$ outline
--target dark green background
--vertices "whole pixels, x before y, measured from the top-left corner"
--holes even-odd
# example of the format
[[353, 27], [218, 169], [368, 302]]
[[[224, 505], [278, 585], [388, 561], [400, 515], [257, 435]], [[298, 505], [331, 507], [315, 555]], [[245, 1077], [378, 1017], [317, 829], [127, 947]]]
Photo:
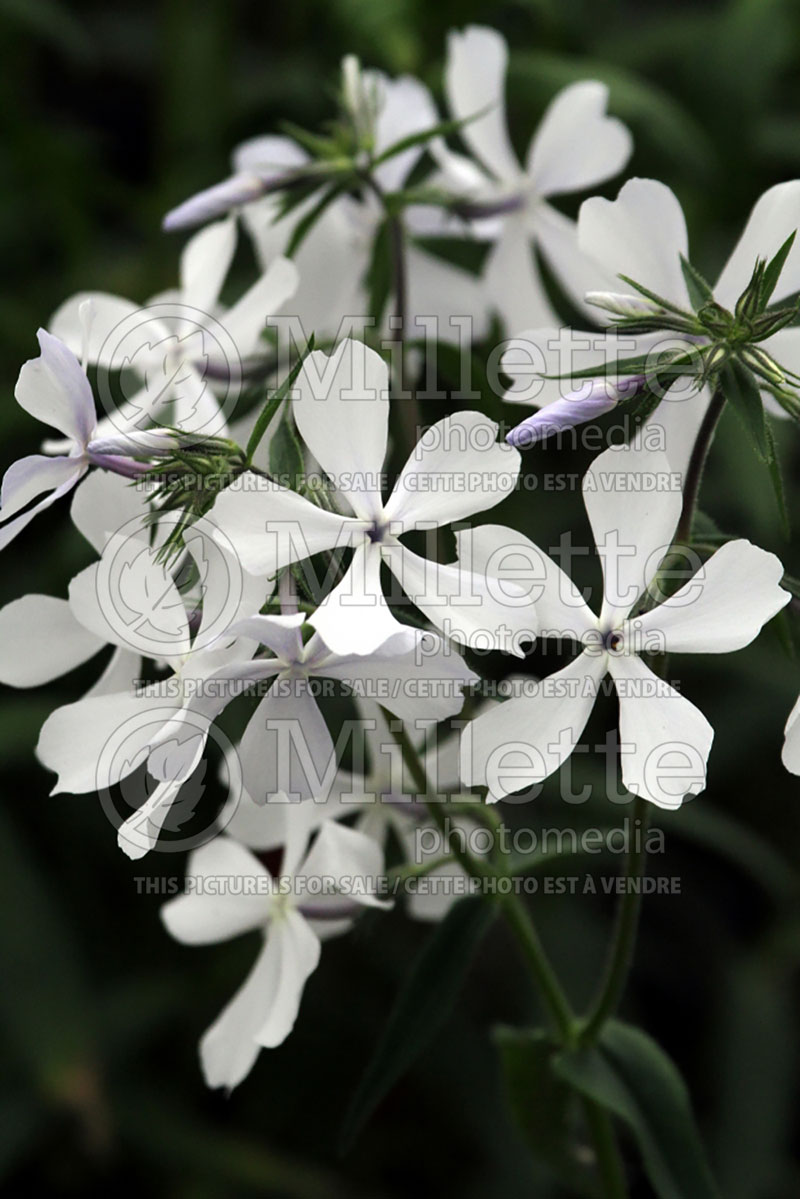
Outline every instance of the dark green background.
[[[438, 89], [446, 30], [472, 21], [496, 25], [512, 44], [509, 112], [520, 148], [555, 89], [588, 75], [610, 82], [613, 110], [631, 124], [637, 146], [630, 170], [669, 182], [685, 205], [695, 264], [713, 275], [756, 198], [767, 185], [800, 173], [800, 5], [787, 0], [648, 6], [579, 0], [459, 0], [295, 0], [290, 4], [174, 0], [154, 5], [0, 0], [0, 114], [2, 141], [0, 349], [2, 466], [37, 448], [40, 431], [13, 403], [13, 386], [21, 363], [36, 353], [35, 330], [76, 289], [97, 288], [142, 300], [175, 280], [179, 243], [158, 233], [161, 214], [196, 189], [224, 176], [230, 149], [244, 137], [272, 130], [283, 117], [311, 126], [330, 114], [339, 58], [348, 51], [392, 72], [410, 70]], [[304, 1196], [553, 1195], [547, 1180], [531, 1174], [505, 1105], [488, 1032], [495, 1022], [530, 1023], [536, 1008], [510, 942], [499, 925], [480, 954], [459, 1007], [424, 1058], [384, 1103], [348, 1158], [336, 1156], [340, 1116], [425, 931], [399, 914], [364, 921], [354, 935], [328, 947], [307, 991], [297, 1031], [281, 1049], [263, 1055], [248, 1081], [229, 1099], [204, 1091], [196, 1060], [196, 1040], [240, 981], [255, 948], [249, 941], [203, 950], [181, 949], [161, 930], [156, 896], [136, 896], [135, 875], [179, 876], [180, 858], [154, 855], [139, 867], [124, 859], [94, 797], [48, 796], [49, 778], [32, 757], [39, 725], [53, 706], [76, 698], [96, 671], [34, 692], [0, 694], [0, 747], [4, 764], [0, 824], [0, 1171], [7, 1193], [146, 1193], [197, 1198], [248, 1194]], [[667, 852], [650, 869], [681, 879], [682, 895], [647, 902], [634, 981], [624, 1008], [667, 1047], [688, 1078], [725, 1199], [776, 1199], [800, 1193], [800, 1170], [791, 1148], [797, 1132], [798, 784], [779, 765], [783, 723], [800, 686], [800, 671], [770, 627], [756, 645], [732, 658], [675, 660], [672, 672], [717, 728], [707, 793], [685, 812], [666, 818]], [[800, 573], [800, 552], [783, 543], [765, 475], [729, 416], [718, 437], [702, 503], [719, 524], [781, 554], [794, 575]], [[62, 509], [37, 521], [3, 557], [0, 601], [32, 590], [65, 595], [68, 577], [91, 559]], [[576, 1001], [587, 1002], [599, 966], [611, 911], [606, 899], [536, 898], [535, 913]], [[537, 492], [516, 498], [503, 513], [545, 546], [571, 526], [586, 534], [578, 496]], [[573, 818], [551, 791], [511, 816], [536, 826]], [[782, 427], [780, 441], [791, 510], [798, 514], [798, 438]], [[586, 456], [540, 449], [526, 461], [532, 471], [583, 470]], [[621, 819], [600, 796], [580, 821]], [[602, 704], [589, 734], [614, 724], [613, 701]], [[600, 758], [584, 754], [575, 774], [596, 778]]]

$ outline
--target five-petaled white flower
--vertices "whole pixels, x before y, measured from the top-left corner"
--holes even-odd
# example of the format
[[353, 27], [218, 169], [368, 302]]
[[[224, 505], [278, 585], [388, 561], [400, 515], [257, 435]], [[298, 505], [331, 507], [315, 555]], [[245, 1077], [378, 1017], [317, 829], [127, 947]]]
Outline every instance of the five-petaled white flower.
[[[236, 221], [231, 218], [207, 226], [191, 238], [181, 253], [178, 288], [162, 293], [141, 306], [124, 298], [100, 292], [81, 292], [67, 299], [52, 316], [50, 330], [102, 372], [130, 371], [137, 378], [138, 390], [104, 418], [99, 429], [103, 435], [120, 431], [140, 438], [151, 423], [169, 413], [171, 423], [183, 430], [207, 437], [226, 436], [228, 411], [236, 399], [247, 360], [258, 353], [268, 317], [280, 312], [298, 288], [298, 272], [294, 262], [276, 255], [258, 280], [230, 307], [222, 308], [218, 300], [236, 248]], [[222, 392], [222, 405], [215, 392], [215, 386]]]
[[[411, 629], [411, 645], [404, 635], [392, 637], [369, 655], [335, 654], [316, 632], [304, 645], [301, 633], [302, 613], [277, 617], [256, 615], [233, 626], [232, 632], [266, 646], [274, 656], [241, 663], [234, 673], [223, 667], [219, 681], [243, 685], [275, 679], [268, 693], [261, 701], [244, 732], [239, 751], [244, 787], [257, 803], [279, 793], [295, 800], [327, 797], [336, 779], [336, 753], [334, 742], [314, 694], [314, 680], [325, 679], [340, 683], [343, 691], [374, 698], [401, 720], [433, 723], [458, 714], [463, 702], [463, 689], [478, 678], [438, 635]], [[217, 703], [215, 715], [234, 694], [232, 686]], [[213, 698], [218, 693], [213, 677], [208, 690]], [[208, 711], [201, 696], [197, 705]]]
[[443, 183], [477, 205], [506, 215], [473, 222], [475, 236], [497, 239], [483, 272], [489, 297], [503, 317], [509, 334], [556, 319], [533, 257], [533, 245], [539, 247], [558, 278], [578, 304], [597, 276], [597, 266], [586, 259], [578, 247], [574, 222], [563, 216], [549, 201], [553, 197], [588, 189], [614, 176], [624, 167], [633, 149], [630, 133], [620, 121], [606, 114], [608, 88], [597, 81], [584, 81], [567, 86], [553, 99], [530, 143], [523, 169], [511, 144], [506, 125], [504, 95], [508, 48], [502, 36], [490, 28], [474, 26], [450, 34], [444, 85], [452, 117], [465, 122], [459, 133], [480, 165], [438, 143], [433, 148], [443, 172]]
[[359, 906], [386, 907], [376, 894], [384, 858], [375, 840], [332, 821], [325, 821], [308, 850], [310, 821], [315, 817], [314, 804], [281, 804], [287, 824], [279, 873], [273, 876], [255, 853], [228, 836], [219, 836], [190, 855], [187, 867], [187, 892], [162, 907], [162, 920], [173, 937], [189, 946], [216, 943], [259, 929], [265, 940], [246, 982], [201, 1039], [200, 1054], [204, 1076], [209, 1087], [236, 1087], [250, 1071], [261, 1049], [281, 1045], [294, 1026], [306, 981], [319, 962], [321, 939], [347, 931]]
[[791, 597], [779, 584], [784, 572], [778, 558], [741, 539], [724, 544], [682, 588], [656, 607], [632, 618], [632, 610], [656, 577], [660, 563], [671, 546], [683, 499], [679, 490], [647, 489], [647, 475], [669, 480], [670, 474], [664, 455], [623, 448], [606, 451], [597, 458], [584, 479], [584, 498], [604, 576], [604, 596], [600, 617], [595, 616], [565, 573], [524, 537], [494, 526], [479, 530], [472, 542], [472, 557], [486, 561], [500, 549], [525, 557], [540, 590], [537, 601], [542, 630], [582, 642], [584, 649], [572, 663], [538, 683], [536, 693], [508, 700], [469, 725], [462, 736], [462, 776], [471, 785], [487, 785], [491, 801], [539, 782], [555, 772], [574, 749], [587, 722], [604, 677], [610, 673], [619, 697], [622, 776], [626, 789], [666, 809], [679, 806], [685, 794], [703, 791], [713, 730], [702, 713], [643, 662], [640, 652], [725, 653], [745, 647]]
[[485, 574], [465, 570], [460, 564], [442, 565], [419, 556], [400, 543], [400, 535], [461, 521], [500, 502], [516, 485], [520, 459], [517, 451], [496, 441], [497, 424], [478, 412], [462, 412], [438, 422], [424, 434], [403, 469], [387, 502], [380, 495], [389, 424], [388, 369], [382, 358], [358, 341], [343, 341], [330, 358], [318, 352], [309, 356], [299, 377], [293, 407], [299, 433], [354, 514], [345, 516], [325, 510], [276, 482], [247, 475], [222, 492], [213, 509], [215, 522], [233, 545], [247, 570], [271, 576], [280, 568], [330, 549], [353, 547], [353, 560], [343, 579], [329, 593], [309, 620], [335, 652], [371, 654], [389, 638], [402, 633], [409, 639], [413, 631], [398, 622], [386, 602], [379, 577], [384, 563], [416, 606], [448, 636], [467, 644], [479, 637], [482, 648], [496, 647], [520, 654], [520, 634], [535, 635], [534, 608], [510, 590], [503, 594]]

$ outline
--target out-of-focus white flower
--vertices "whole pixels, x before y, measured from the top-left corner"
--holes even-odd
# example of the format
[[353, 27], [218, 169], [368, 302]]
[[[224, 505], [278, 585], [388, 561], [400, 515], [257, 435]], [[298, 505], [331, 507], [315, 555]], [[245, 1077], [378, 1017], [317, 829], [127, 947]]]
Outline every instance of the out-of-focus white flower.
[[[308, 335], [314, 331], [319, 339], [356, 331], [368, 311], [367, 276], [378, 231], [385, 217], [380, 201], [368, 188], [359, 195], [343, 194], [329, 204], [293, 255], [301, 279], [290, 309]], [[320, 198], [318, 192], [281, 218], [279, 196], [270, 193], [269, 181], [301, 172], [310, 162], [307, 152], [289, 137], [266, 135], [243, 143], [233, 155], [234, 177], [180, 207], [194, 220], [209, 219], [235, 206], [252, 239], [262, 268], [266, 271], [276, 256], [284, 253], [296, 228]], [[464, 325], [450, 320], [455, 315], [470, 323], [473, 336], [481, 337], [489, 325], [485, 290], [478, 277], [425, 250], [411, 238], [405, 251], [407, 336], [428, 336], [452, 343], [464, 337]], [[439, 120], [429, 89], [411, 75], [392, 79], [378, 71], [359, 69], [357, 82], [345, 59], [345, 92], [355, 90], [368, 100], [372, 130], [372, 153], [375, 158], [405, 137], [433, 128]], [[415, 145], [372, 168], [375, 181], [386, 194], [402, 189], [425, 150]], [[412, 235], [430, 233], [425, 210], [411, 207], [405, 214]], [[260, 198], [252, 198], [262, 180]]]
[[[102, 293], [79, 293], [62, 303], [51, 319], [51, 331], [98, 369], [104, 379], [111, 373], [130, 371], [140, 384], [138, 390], [106, 415], [100, 426], [102, 434], [113, 435], [117, 430], [139, 437], [153, 420], [169, 415], [171, 423], [187, 433], [195, 432], [209, 438], [227, 435], [226, 418], [236, 401], [246, 360], [257, 353], [268, 317], [279, 312], [296, 290], [298, 283], [297, 267], [287, 259], [275, 256], [257, 282], [227, 309], [220, 307], [219, 299], [236, 247], [236, 223], [230, 218], [207, 226], [190, 239], [180, 257], [180, 287], [155, 297], [141, 306], [120, 297]], [[88, 331], [82, 311], [87, 302], [91, 304], [91, 320]], [[222, 392], [222, 404], [214, 389]]]
[[[250, 849], [223, 835], [192, 853], [187, 865], [187, 892], [162, 907], [162, 920], [172, 936], [187, 945], [214, 944], [257, 929], [263, 933], [263, 945], [247, 980], [202, 1039], [199, 1051], [203, 1072], [208, 1086], [234, 1088], [249, 1074], [261, 1048], [274, 1048], [285, 1040], [294, 1026], [306, 981], [317, 966], [323, 937], [347, 931], [355, 908], [387, 906], [375, 894], [383, 868], [382, 852], [373, 840], [356, 831], [326, 820], [308, 850], [308, 817], [314, 805], [283, 805], [289, 827], [279, 874], [273, 876]], [[348, 917], [341, 919], [342, 892], [346, 892]]]
[[533, 694], [508, 700], [467, 726], [462, 738], [462, 775], [470, 785], [487, 785], [491, 801], [546, 779], [570, 756], [584, 729], [606, 673], [612, 676], [619, 699], [622, 776], [626, 789], [664, 808], [677, 808], [686, 794], [703, 791], [713, 731], [703, 714], [641, 661], [641, 652], [724, 653], [745, 647], [791, 597], [779, 585], [784, 571], [778, 558], [741, 539], [724, 544], [677, 593], [643, 614], [631, 618], [631, 612], [654, 579], [672, 540], [682, 507], [681, 491], [668, 488], [669, 464], [663, 455], [624, 448], [608, 450], [596, 459], [583, 481], [584, 501], [603, 568], [604, 596], [599, 619], [563, 572], [521, 535], [493, 527], [471, 541], [472, 558], [486, 559], [502, 545], [529, 559], [528, 567], [543, 583], [538, 602], [542, 630], [581, 641], [584, 650], [566, 667], [541, 681]]
[[583, 81], [566, 87], [553, 99], [531, 141], [523, 168], [511, 144], [507, 130], [504, 95], [509, 48], [501, 35], [491, 28], [473, 26], [449, 34], [444, 85], [452, 117], [466, 122], [459, 132], [476, 161], [454, 152], [440, 142], [433, 148], [442, 170], [444, 186], [463, 196], [475, 209], [498, 215], [472, 222], [474, 235], [495, 240], [484, 274], [490, 300], [502, 315], [509, 333], [554, 321], [554, 314], [534, 260], [533, 247], [539, 248], [562, 284], [578, 304], [589, 287], [598, 285], [597, 267], [580, 252], [574, 224], [549, 203], [551, 198], [597, 186], [623, 169], [633, 149], [630, 133], [618, 119], [607, 116], [608, 88], [597, 81]]
[[[578, 219], [578, 239], [581, 250], [605, 271], [626, 275], [683, 310], [693, 310], [681, 264], [681, 256], [689, 258], [687, 227], [679, 201], [666, 184], [637, 177], [626, 182], [613, 202], [596, 196], [583, 202]], [[691, 355], [701, 353], [706, 339], [670, 332], [624, 333], [612, 330], [605, 334], [537, 327], [530, 329], [512, 340], [503, 355], [502, 369], [514, 382], [504, 398], [511, 403], [534, 404], [542, 409], [559, 401], [575, 386], [566, 375], [626, 358], [652, 354], [654, 374], [661, 353]], [[784, 182], [767, 190], [756, 203], [743, 231], [713, 289], [715, 301], [730, 311], [749, 282], [756, 259], [771, 259], [794, 230], [800, 227], [800, 180]], [[675, 472], [684, 473], [712, 394], [708, 387], [699, 388], [687, 374], [670, 382], [658, 407], [645, 423], [643, 436], [653, 429]], [[789, 370], [800, 372], [800, 326], [787, 326], [759, 344]], [[776, 304], [800, 290], [800, 240], [794, 241], [771, 299]], [[764, 404], [773, 415], [785, 415], [783, 408], [765, 391]], [[608, 319], [618, 314], [610, 303], [605, 305]], [[618, 383], [619, 376], [605, 375]]]
[[438, 422], [424, 434], [403, 469], [387, 502], [381, 497], [389, 418], [388, 371], [384, 360], [360, 342], [346, 340], [330, 358], [316, 351], [307, 358], [298, 380], [293, 407], [299, 433], [354, 514], [348, 517], [319, 508], [297, 493], [270, 480], [245, 475], [220, 494], [213, 510], [215, 521], [251, 572], [272, 577], [280, 567], [344, 545], [355, 550], [348, 572], [309, 618], [331, 649], [339, 653], [371, 653], [388, 638], [411, 631], [396, 620], [384, 598], [380, 580], [381, 565], [386, 565], [418, 608], [448, 636], [468, 645], [477, 637], [481, 648], [499, 648], [521, 655], [520, 637], [535, 638], [534, 609], [521, 593], [500, 591], [491, 579], [465, 570], [460, 564], [443, 565], [415, 555], [398, 540], [404, 534], [460, 521], [499, 503], [516, 485], [520, 459], [517, 451], [496, 441], [497, 424], [478, 412], [463, 412]]

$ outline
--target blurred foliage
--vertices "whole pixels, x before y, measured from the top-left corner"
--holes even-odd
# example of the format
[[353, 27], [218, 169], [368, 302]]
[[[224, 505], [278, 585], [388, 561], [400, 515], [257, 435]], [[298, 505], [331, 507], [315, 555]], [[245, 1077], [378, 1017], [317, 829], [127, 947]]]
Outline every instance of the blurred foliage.
[[[0, 817], [0, 1053], [0, 1174], [6, 1194], [141, 1193], [200, 1199], [232, 1195], [309, 1196], [557, 1195], [548, 1179], [533, 1172], [503, 1093], [491, 1026], [531, 1026], [539, 1014], [504, 928], [495, 924], [474, 961], [463, 997], [423, 1055], [380, 1105], [350, 1156], [337, 1155], [340, 1121], [398, 992], [429, 931], [396, 914], [365, 919], [352, 937], [330, 945], [307, 991], [297, 1031], [229, 1099], [205, 1093], [196, 1060], [197, 1039], [241, 979], [255, 948], [248, 941], [206, 950], [186, 950], [168, 940], [157, 918], [162, 898], [134, 880], [179, 880], [181, 861], [159, 855], [136, 866], [123, 859], [95, 799], [48, 795], [50, 782], [31, 752], [43, 717], [96, 676], [92, 667], [44, 691], [0, 694], [4, 805]], [[329, 113], [341, 54], [351, 52], [391, 72], [415, 71], [438, 90], [446, 31], [471, 22], [495, 25], [512, 48], [509, 107], [515, 141], [522, 148], [547, 101], [562, 84], [589, 74], [610, 84], [613, 108], [635, 131], [633, 172], [664, 178], [686, 206], [695, 265], [713, 277], [755, 199], [767, 186], [800, 172], [800, 5], [793, 0], [724, 0], [678, 4], [577, 0], [297, 0], [288, 6], [232, 0], [163, 0], [157, 4], [0, 0], [0, 108], [3, 132], [0, 245], [5, 281], [0, 304], [3, 465], [35, 448], [37, 433], [11, 397], [19, 365], [35, 353], [34, 330], [77, 289], [96, 288], [142, 300], [174, 282], [179, 245], [158, 233], [161, 214], [194, 190], [223, 177], [233, 145], [288, 118], [310, 128]], [[623, 1015], [642, 1023], [686, 1076], [725, 1199], [786, 1199], [800, 1193], [797, 1141], [797, 969], [800, 953], [798, 784], [779, 765], [782, 727], [800, 684], [800, 671], [772, 629], [736, 657], [679, 659], [680, 683], [717, 728], [707, 794], [679, 814], [662, 818], [667, 850], [650, 869], [680, 879], [681, 893], [647, 900], [635, 975]], [[800, 575], [798, 543], [784, 544], [767, 479], [732, 417], [725, 417], [708, 472], [702, 506], [719, 524], [782, 554], [790, 573]], [[534, 902], [544, 938], [576, 1002], [587, 1002], [600, 966], [612, 911], [609, 898], [540, 894]], [[58, 594], [89, 557], [62, 509], [47, 516], [4, 557], [0, 603], [30, 590]], [[540, 486], [513, 498], [496, 514], [551, 546], [568, 530], [588, 545], [578, 493], [547, 491], [548, 474], [584, 471], [588, 454], [545, 448], [529, 464]], [[512, 825], [619, 821], [625, 812], [601, 798], [569, 808], [551, 782], [533, 806], [509, 808]], [[800, 511], [800, 455], [793, 430], [777, 429], [791, 513]], [[587, 745], [599, 743], [615, 717], [610, 699], [592, 717]], [[599, 753], [574, 758], [574, 782], [600, 781]], [[563, 861], [552, 871], [576, 875], [585, 867]], [[497, 674], [509, 665], [493, 658], [480, 664]], [[554, 667], [535, 654], [530, 671]], [[596, 584], [588, 557], [577, 565]]]

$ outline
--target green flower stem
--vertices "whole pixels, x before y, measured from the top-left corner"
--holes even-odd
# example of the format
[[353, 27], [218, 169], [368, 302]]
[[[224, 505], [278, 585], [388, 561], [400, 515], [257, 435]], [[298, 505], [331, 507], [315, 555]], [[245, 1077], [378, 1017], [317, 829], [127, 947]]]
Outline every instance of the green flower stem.
[[[538, 935], [526, 907], [513, 890], [503, 893], [488, 889], [481, 892], [488, 902], [498, 902], [516, 937], [523, 955], [541, 992], [550, 1018], [559, 1040], [565, 1046], [574, 1046], [576, 1042], [577, 1023], [570, 1004], [545, 953]], [[451, 839], [443, 804], [437, 801], [432, 791], [425, 767], [404, 726], [395, 727], [396, 722], [390, 721], [389, 726], [402, 752], [404, 760], [415, 785], [427, 808], [443, 837], [449, 854], [457, 860], [468, 876], [481, 882], [489, 879], [497, 881], [507, 879], [506, 874], [498, 875], [492, 867], [482, 859], [474, 857], [456, 837]]]
[[687, 469], [684, 486], [683, 507], [673, 542], [678, 545], [686, 545], [689, 540], [703, 476], [713, 436], [725, 406], [726, 398], [720, 386], [717, 386], [699, 429]]
[[[487, 890], [481, 893], [488, 902], [499, 902], [508, 923], [516, 937], [523, 956], [544, 1000], [550, 1020], [559, 1041], [566, 1048], [575, 1048], [578, 1043], [579, 1024], [568, 999], [546, 955], [536, 929], [525, 905], [516, 893], [512, 890], [497, 897]], [[402, 752], [404, 761], [431, 816], [442, 834], [450, 853], [470, 877], [479, 880], [502, 878], [483, 861], [474, 857], [456, 838], [450, 840], [444, 807], [432, 797], [430, 783], [423, 763], [404, 726], [397, 726], [386, 713], [389, 726]], [[593, 1143], [598, 1172], [601, 1180], [604, 1199], [625, 1199], [628, 1194], [622, 1162], [611, 1118], [601, 1106], [587, 1099], [583, 1103], [589, 1132]]]
[[628, 1191], [623, 1164], [616, 1137], [612, 1120], [608, 1112], [598, 1104], [588, 1100], [584, 1104], [588, 1127], [592, 1138], [597, 1166], [605, 1199], [626, 1199]]
[[390, 203], [385, 192], [371, 173], [363, 176], [365, 183], [380, 202], [386, 218], [390, 249], [392, 284], [394, 303], [394, 329], [390, 330], [399, 345], [398, 376], [396, 380], [400, 394], [397, 398], [396, 406], [399, 411], [403, 445], [408, 454], [412, 453], [421, 433], [422, 425], [421, 412], [416, 394], [404, 395], [406, 377], [404, 348], [406, 335], [408, 286], [406, 231], [402, 211]]
[[634, 800], [633, 823], [641, 822], [641, 838], [634, 838], [626, 860], [625, 875], [626, 888], [619, 905], [614, 935], [604, 978], [597, 998], [581, 1030], [581, 1040], [586, 1043], [595, 1042], [606, 1022], [615, 1012], [624, 993], [632, 963], [641, 907], [641, 889], [639, 885], [644, 870], [646, 836], [649, 804], [640, 795]]

